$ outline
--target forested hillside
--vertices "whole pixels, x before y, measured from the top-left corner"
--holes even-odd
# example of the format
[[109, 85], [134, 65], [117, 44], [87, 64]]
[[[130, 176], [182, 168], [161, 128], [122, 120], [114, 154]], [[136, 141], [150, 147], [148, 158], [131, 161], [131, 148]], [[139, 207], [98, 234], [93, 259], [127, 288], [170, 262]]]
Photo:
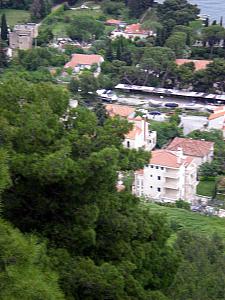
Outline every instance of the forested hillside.
[[[224, 279], [223, 257], [224, 247], [220, 238], [215, 236], [213, 242], [202, 237], [199, 245], [199, 237], [185, 232], [180, 234], [176, 247], [167, 244], [172, 232], [167, 220], [163, 215], [153, 212], [147, 207], [143, 207], [139, 200], [125, 191], [118, 194], [116, 190], [117, 171], [141, 168], [149, 158], [149, 154], [141, 151], [123, 149], [121, 145], [123, 134], [129, 130], [130, 126], [125, 120], [116, 119], [106, 119], [102, 126], [98, 125], [95, 114], [84, 108], [67, 111], [68, 95], [66, 89], [46, 83], [32, 84], [17, 78], [3, 81], [0, 88], [1, 110], [0, 114], [1, 130], [1, 165], [2, 216], [25, 233], [34, 233], [40, 239], [25, 237], [2, 221], [1, 240], [1, 287], [0, 294], [2, 299], [16, 299], [23, 289], [23, 284], [30, 282], [38, 275], [40, 283], [37, 289], [27, 287], [22, 299], [36, 299], [36, 294], [41, 299], [63, 299], [62, 291], [67, 299], [188, 299], [193, 278], [190, 266], [194, 264], [195, 276], [202, 279], [202, 285], [206, 284], [200, 272], [207, 272], [213, 283], [218, 276]], [[198, 264], [198, 260], [191, 262], [186, 253], [196, 248], [201, 249], [201, 256], [207, 263], [203, 269]], [[224, 286], [222, 282], [198, 299], [212, 299], [212, 293], [218, 292], [216, 299], [223, 299]], [[47, 245], [48, 259], [43, 248], [39, 241], [44, 239]], [[191, 291], [194, 295], [200, 293], [200, 285]], [[4, 251], [6, 244], [13, 248]], [[57, 272], [61, 293], [57, 286]], [[49, 277], [48, 284], [44, 279], [44, 275]], [[38, 254], [38, 264], [34, 263]], [[183, 290], [183, 281], [187, 286]]]

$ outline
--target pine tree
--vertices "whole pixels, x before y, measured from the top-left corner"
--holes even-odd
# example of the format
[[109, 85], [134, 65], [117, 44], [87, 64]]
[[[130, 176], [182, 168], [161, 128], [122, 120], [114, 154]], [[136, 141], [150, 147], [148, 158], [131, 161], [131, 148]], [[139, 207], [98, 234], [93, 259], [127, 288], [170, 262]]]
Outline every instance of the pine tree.
[[49, 13], [51, 8], [49, 0], [33, 0], [32, 4], [30, 9], [32, 17], [34, 20], [38, 20], [44, 17]]
[[1, 39], [5, 41], [8, 39], [8, 28], [5, 14], [3, 14], [1, 18]]

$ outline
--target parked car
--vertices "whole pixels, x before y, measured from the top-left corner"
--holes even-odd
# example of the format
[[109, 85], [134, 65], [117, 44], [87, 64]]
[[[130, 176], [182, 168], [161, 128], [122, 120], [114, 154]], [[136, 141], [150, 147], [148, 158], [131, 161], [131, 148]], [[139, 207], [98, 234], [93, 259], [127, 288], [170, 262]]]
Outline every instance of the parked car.
[[162, 102], [154, 101], [155, 100], [150, 100], [149, 102], [149, 106], [154, 107], [161, 107], [162, 106]]
[[165, 103], [165, 107], [174, 108], [179, 107], [179, 105], [177, 103], [173, 102], [167, 102], [169, 103]]
[[161, 112], [157, 111], [152, 111], [148, 113], [151, 115], [161, 115]]

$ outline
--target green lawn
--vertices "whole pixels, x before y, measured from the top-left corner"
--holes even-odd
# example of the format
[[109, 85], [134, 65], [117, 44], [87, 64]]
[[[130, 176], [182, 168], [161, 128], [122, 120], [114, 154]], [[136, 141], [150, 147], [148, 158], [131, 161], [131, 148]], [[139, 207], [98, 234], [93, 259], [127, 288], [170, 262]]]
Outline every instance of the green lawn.
[[166, 214], [171, 222], [175, 222], [182, 226], [184, 228], [186, 228], [191, 230], [197, 233], [205, 234], [205, 235], [209, 236], [216, 232], [218, 234], [225, 239], [225, 218], [212, 217], [200, 215], [199, 213], [196, 213], [181, 209], [175, 208], [170, 208], [158, 205], [153, 203], [148, 203], [150, 204], [145, 204], [149, 206], [153, 212], [162, 212]]
[[25, 23], [29, 21], [30, 19], [30, 14], [29, 12], [24, 10], [8, 9], [0, 9], [0, 14], [1, 16], [4, 12], [6, 14], [7, 24], [11, 27], [18, 23]]
[[208, 197], [214, 196], [215, 188], [215, 184], [216, 186], [215, 180], [207, 181], [207, 180], [205, 181], [200, 181], [197, 187], [197, 194], [205, 196], [210, 196]]

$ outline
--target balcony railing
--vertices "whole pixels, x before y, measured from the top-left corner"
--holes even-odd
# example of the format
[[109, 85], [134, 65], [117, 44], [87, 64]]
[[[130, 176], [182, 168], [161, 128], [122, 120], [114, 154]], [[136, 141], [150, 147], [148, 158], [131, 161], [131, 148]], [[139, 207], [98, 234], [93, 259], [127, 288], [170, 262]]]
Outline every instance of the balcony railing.
[[177, 172], [170, 171], [166, 171], [165, 173], [165, 177], [170, 178], [175, 178], [175, 179], [179, 178], [179, 173]]
[[179, 185], [178, 182], [173, 182], [175, 183], [171, 182], [165, 182], [164, 187], [167, 189], [171, 189], [178, 190], [179, 189]]

